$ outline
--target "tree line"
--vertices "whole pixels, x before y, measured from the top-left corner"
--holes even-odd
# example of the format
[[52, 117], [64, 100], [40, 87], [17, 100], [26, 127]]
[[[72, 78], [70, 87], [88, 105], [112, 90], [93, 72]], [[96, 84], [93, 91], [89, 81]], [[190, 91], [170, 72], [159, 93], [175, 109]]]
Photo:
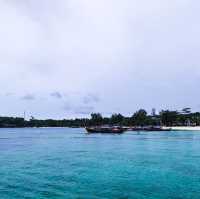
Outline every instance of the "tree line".
[[0, 117], [0, 128], [29, 127], [71, 127], [73, 128], [89, 126], [106, 125], [132, 126], [200, 126], [200, 112], [191, 112], [191, 108], [185, 108], [180, 111], [163, 110], [159, 113], [157, 115], [154, 109], [151, 114], [148, 114], [146, 110], [142, 109], [135, 112], [132, 116], [128, 117], [124, 116], [121, 114], [114, 114], [109, 117], [104, 117], [99, 113], [92, 113], [90, 118], [82, 118], [70, 119], [56, 120], [50, 119], [42, 120], [36, 119], [33, 117], [28, 121], [23, 118], [15, 117]]

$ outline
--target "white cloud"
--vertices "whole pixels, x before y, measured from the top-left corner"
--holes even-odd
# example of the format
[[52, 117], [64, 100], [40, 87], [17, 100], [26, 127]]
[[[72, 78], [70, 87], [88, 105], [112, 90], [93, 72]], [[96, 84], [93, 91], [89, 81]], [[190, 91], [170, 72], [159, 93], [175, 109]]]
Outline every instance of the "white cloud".
[[[151, 1], [145, 0], [138, 1], [134, 0], [100, 0], [95, 1], [89, 0], [60, 0], [56, 1], [50, 0], [1, 0], [0, 5], [0, 70], [0, 88], [2, 93], [16, 93], [21, 96], [31, 93], [37, 93], [42, 96], [58, 90], [62, 93], [82, 93], [70, 101], [79, 101], [88, 93], [94, 93], [102, 99], [95, 106], [95, 110], [105, 112], [114, 112], [120, 110], [125, 113], [131, 112], [140, 107], [148, 108], [153, 107], [166, 107], [191, 106], [195, 107], [198, 103], [196, 95], [200, 73], [198, 53], [200, 49], [199, 28], [199, 15], [198, 8], [200, 3], [196, 0], [192, 1], [184, 0], [155, 0]], [[45, 112], [45, 116], [65, 115], [64, 112], [60, 113], [61, 102], [44, 101], [28, 105], [28, 109], [37, 112]], [[18, 112], [17, 104], [20, 103], [21, 110], [27, 107], [22, 103], [17, 101], [12, 106], [11, 114]], [[0, 100], [7, 106], [17, 99], [9, 95], [10, 101]]]

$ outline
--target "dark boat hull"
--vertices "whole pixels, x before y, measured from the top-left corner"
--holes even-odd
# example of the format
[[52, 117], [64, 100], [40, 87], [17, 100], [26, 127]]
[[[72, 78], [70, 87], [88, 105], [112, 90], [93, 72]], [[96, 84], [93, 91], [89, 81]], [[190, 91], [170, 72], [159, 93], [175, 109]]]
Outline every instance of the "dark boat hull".
[[171, 131], [170, 127], [169, 129], [165, 129], [158, 127], [136, 127], [134, 128], [129, 129], [129, 131], [152, 131], [150, 132], [155, 131]]
[[121, 128], [92, 128], [86, 127], [88, 128], [85, 128], [88, 133], [98, 133], [113, 134], [120, 134], [124, 133], [125, 130]]

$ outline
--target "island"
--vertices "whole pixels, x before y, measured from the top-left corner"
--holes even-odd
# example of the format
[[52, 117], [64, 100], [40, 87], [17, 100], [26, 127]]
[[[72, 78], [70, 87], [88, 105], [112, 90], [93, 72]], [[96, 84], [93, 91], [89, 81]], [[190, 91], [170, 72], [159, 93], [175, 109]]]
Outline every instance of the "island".
[[37, 119], [32, 116], [29, 120], [25, 120], [25, 118], [17, 117], [8, 117], [0, 116], [0, 128], [13, 128], [36, 127], [62, 127], [79, 128], [95, 126], [100, 126], [107, 125], [112, 126], [135, 127], [156, 126], [160, 126], [164, 128], [170, 127], [174, 130], [200, 130], [200, 112], [192, 112], [190, 108], [185, 108], [180, 111], [174, 110], [163, 110], [158, 113], [153, 108], [151, 114], [148, 114], [146, 110], [140, 109], [130, 116], [123, 116], [121, 113], [113, 114], [109, 117], [104, 117], [99, 113], [92, 113], [90, 117], [91, 118], [60, 119], [62, 120], [48, 119]]

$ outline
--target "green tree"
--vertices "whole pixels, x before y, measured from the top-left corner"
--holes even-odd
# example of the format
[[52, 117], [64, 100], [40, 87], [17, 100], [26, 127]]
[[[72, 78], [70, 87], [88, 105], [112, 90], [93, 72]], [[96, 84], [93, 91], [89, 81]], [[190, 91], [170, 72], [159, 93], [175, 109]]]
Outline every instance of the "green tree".
[[101, 114], [99, 113], [92, 113], [91, 116], [91, 124], [94, 125], [102, 125], [103, 121], [103, 118]]
[[114, 124], [117, 125], [121, 125], [124, 118], [123, 115], [119, 114], [113, 114], [110, 119], [110, 122], [113, 126]]
[[134, 125], [138, 126], [142, 126], [146, 125], [146, 122], [148, 118], [147, 119], [147, 114], [146, 110], [142, 109], [138, 110], [140, 111], [135, 112], [133, 116], [131, 118], [133, 126]]
[[167, 126], [172, 126], [177, 124], [178, 117], [179, 115], [178, 111], [171, 111], [167, 110], [165, 111], [161, 111], [160, 115], [161, 117], [162, 124], [166, 125]]

